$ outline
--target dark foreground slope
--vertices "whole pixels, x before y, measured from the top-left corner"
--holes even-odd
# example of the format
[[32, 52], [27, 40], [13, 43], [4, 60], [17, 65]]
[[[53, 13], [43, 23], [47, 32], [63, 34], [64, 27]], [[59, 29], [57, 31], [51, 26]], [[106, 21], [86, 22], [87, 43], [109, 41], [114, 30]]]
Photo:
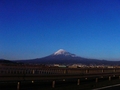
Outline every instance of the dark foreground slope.
[[10, 63], [16, 63], [16, 62], [8, 60], [2, 59], [0, 59], [0, 63], [7, 63], [5, 64]]

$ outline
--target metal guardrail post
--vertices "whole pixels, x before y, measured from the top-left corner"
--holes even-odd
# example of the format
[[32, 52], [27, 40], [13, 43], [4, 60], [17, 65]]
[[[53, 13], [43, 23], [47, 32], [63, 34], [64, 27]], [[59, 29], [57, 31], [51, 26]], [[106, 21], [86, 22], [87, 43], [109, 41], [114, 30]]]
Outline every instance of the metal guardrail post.
[[55, 88], [55, 81], [53, 81], [52, 84], [52, 88]]
[[98, 78], [96, 78], [96, 84], [98, 82]]
[[80, 79], [77, 80], [77, 85], [80, 85]]
[[110, 82], [111, 78], [109, 75], [109, 80]]
[[20, 88], [20, 82], [18, 82], [17, 85], [17, 90], [21, 89]]

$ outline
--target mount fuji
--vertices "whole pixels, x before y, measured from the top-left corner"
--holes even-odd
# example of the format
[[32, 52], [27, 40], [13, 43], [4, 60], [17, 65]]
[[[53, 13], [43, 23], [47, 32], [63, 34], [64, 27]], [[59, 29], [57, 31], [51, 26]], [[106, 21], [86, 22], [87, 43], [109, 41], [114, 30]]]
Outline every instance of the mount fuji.
[[74, 54], [72, 54], [62, 49], [61, 49], [57, 51], [52, 55], [55, 56], [67, 56], [72, 57], [76, 57], [76, 55]]
[[100, 65], [104, 64], [105, 65], [120, 65], [120, 61], [109, 61], [105, 60], [91, 59], [86, 58], [78, 56], [76, 56], [76, 55], [66, 51], [62, 49], [59, 49], [59, 50], [52, 54], [48, 56], [42, 58], [38, 58], [29, 60], [20, 60], [16, 62], [20, 62], [25, 63], [40, 64], [81, 64], [90, 65], [91, 64]]

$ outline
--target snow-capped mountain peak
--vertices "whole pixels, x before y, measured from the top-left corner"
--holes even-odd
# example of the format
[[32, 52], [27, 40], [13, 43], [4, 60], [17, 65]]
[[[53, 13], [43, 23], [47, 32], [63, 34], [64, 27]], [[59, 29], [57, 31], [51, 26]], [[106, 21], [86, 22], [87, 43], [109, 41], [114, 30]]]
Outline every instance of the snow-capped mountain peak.
[[74, 57], [77, 55], [73, 54], [72, 54], [68, 52], [63, 49], [60, 49], [53, 54], [54, 55], [61, 55]]
[[56, 55], [65, 54], [67, 52], [65, 50], [61, 49], [60, 49], [53, 54]]

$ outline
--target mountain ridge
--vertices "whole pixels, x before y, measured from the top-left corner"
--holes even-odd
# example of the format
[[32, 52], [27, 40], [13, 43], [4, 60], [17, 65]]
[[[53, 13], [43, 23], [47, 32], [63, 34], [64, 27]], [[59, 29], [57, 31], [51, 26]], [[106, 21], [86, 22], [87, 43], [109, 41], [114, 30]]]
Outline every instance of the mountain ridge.
[[76, 56], [76, 55], [66, 51], [63, 49], [59, 49], [59, 50], [52, 54], [45, 57], [33, 59], [27, 60], [20, 60], [17, 62], [28, 63], [34, 64], [32, 63], [37, 64], [84, 64], [88, 65], [93, 64], [100, 65], [104, 64], [105, 65], [120, 65], [120, 61], [110, 61], [106, 60], [92, 59], [82, 57], [78, 56]]

